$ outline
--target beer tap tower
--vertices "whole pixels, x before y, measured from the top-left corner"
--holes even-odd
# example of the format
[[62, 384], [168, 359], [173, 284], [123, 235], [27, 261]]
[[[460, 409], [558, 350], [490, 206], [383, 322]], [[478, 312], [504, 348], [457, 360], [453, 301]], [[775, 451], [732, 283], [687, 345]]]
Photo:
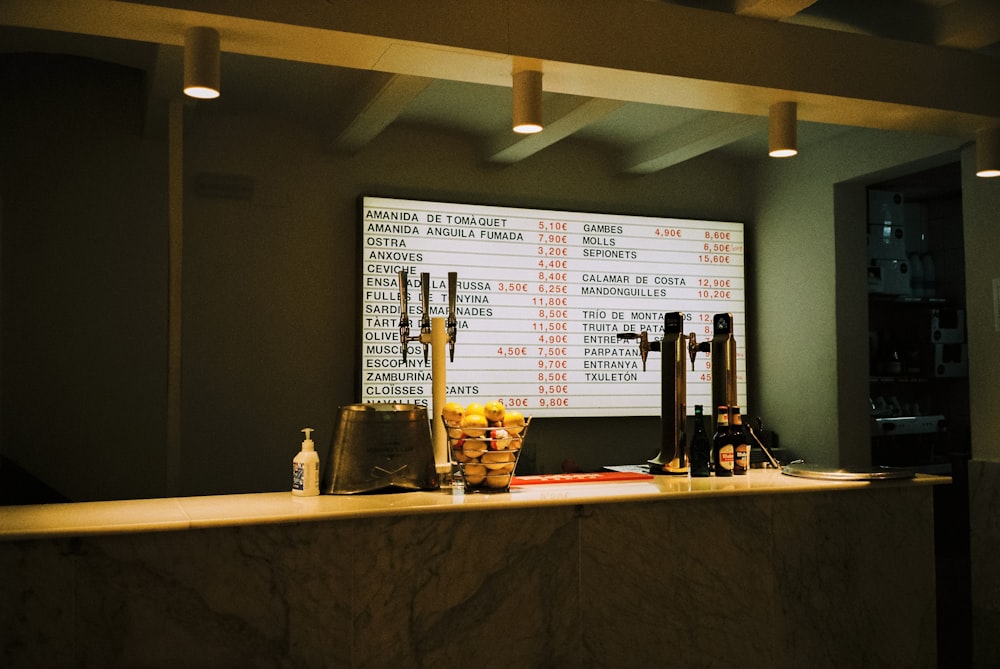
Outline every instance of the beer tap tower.
[[448, 346], [450, 359], [453, 363], [457, 330], [456, 303], [457, 287], [457, 272], [448, 272], [448, 316], [431, 318], [429, 310], [430, 292], [430, 273], [421, 272], [421, 309], [420, 332], [416, 335], [410, 335], [410, 320], [408, 314], [408, 279], [406, 271], [398, 271], [398, 277], [401, 312], [399, 327], [403, 361], [407, 361], [408, 342], [417, 341], [423, 345], [424, 363], [431, 362], [432, 386], [432, 437], [435, 465], [439, 478], [451, 473], [451, 460], [448, 450], [446, 431], [440, 418], [446, 399], [446, 373], [445, 346]]
[[651, 472], [655, 474], [686, 474], [689, 470], [689, 459], [686, 452], [686, 440], [682, 437], [686, 418], [686, 367], [683, 330], [683, 314], [679, 312], [667, 312], [665, 316], [663, 340], [650, 342], [646, 330], [639, 333], [619, 333], [617, 338], [625, 340], [639, 339], [640, 353], [644, 372], [649, 351], [659, 351], [664, 355], [661, 375], [661, 448], [659, 454], [648, 462]]
[[698, 344], [694, 332], [686, 338], [683, 333], [684, 313], [668, 311], [665, 315], [663, 340], [650, 342], [646, 330], [639, 333], [618, 333], [618, 338], [624, 340], [638, 339], [644, 371], [649, 351], [660, 351], [663, 355], [661, 378], [661, 449], [656, 457], [648, 462], [652, 474], [686, 474], [689, 470], [689, 460], [684, 432], [687, 414], [686, 399], [686, 357], [690, 357], [692, 369], [698, 352], [707, 352], [711, 355], [713, 418], [717, 420], [717, 409], [720, 404], [729, 406], [737, 404], [736, 381], [736, 347], [732, 332], [732, 313], [716, 314], [713, 318], [713, 339]]
[[718, 422], [718, 409], [719, 405], [729, 407], [738, 405], [737, 391], [736, 344], [733, 334], [733, 318], [731, 313], [722, 313], [713, 315], [713, 339], [698, 343], [695, 333], [690, 333], [688, 348], [693, 372], [698, 352], [705, 352], [709, 354], [711, 363], [711, 385], [713, 426]]

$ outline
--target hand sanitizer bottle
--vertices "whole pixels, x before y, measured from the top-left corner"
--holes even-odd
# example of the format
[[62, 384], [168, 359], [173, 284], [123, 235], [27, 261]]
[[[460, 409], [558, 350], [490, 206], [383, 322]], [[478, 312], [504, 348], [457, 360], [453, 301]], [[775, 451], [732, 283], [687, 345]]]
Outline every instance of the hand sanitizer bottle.
[[319, 486], [320, 466], [318, 454], [315, 450], [315, 445], [311, 437], [314, 428], [306, 428], [301, 431], [305, 434], [301, 450], [293, 460], [292, 494], [300, 496], [312, 496], [319, 495]]

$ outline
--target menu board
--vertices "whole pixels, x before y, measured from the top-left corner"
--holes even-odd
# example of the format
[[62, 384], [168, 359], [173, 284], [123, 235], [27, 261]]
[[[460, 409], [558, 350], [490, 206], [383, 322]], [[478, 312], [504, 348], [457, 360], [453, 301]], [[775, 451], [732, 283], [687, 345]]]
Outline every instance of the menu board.
[[[644, 371], [637, 340], [619, 340], [618, 333], [647, 331], [651, 342], [663, 338], [665, 312], [683, 312], [685, 334], [694, 332], [699, 342], [711, 339], [714, 313], [732, 312], [737, 350], [737, 387], [741, 406], [746, 404], [745, 351], [744, 225], [740, 223], [602, 214], [366, 197], [361, 202], [361, 401], [430, 404], [432, 389], [431, 364], [425, 362], [422, 344], [409, 342], [405, 363], [400, 342], [399, 270], [407, 272], [411, 335], [418, 334], [421, 315], [420, 273], [430, 274], [430, 317], [446, 317], [448, 309], [448, 272], [457, 272], [456, 314], [458, 323], [454, 360], [446, 363], [446, 398], [463, 403], [496, 399], [533, 417], [622, 416], [661, 415], [661, 354], [650, 351]], [[687, 375], [688, 406], [712, 404], [710, 355], [701, 352]]]

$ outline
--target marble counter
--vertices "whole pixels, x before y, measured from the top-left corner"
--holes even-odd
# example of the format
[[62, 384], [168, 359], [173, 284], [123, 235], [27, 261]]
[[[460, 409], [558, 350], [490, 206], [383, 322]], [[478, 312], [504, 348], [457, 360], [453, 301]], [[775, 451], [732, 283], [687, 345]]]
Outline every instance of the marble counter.
[[660, 477], [650, 482], [530, 485], [507, 494], [452, 497], [442, 492], [350, 497], [297, 498], [285, 493], [3, 509], [0, 515], [0, 667], [511, 667], [803, 667], [883, 666], [934, 667], [936, 662], [932, 491], [939, 478], [923, 477], [904, 482], [829, 483], [755, 470], [746, 479], [695, 481]]
[[317, 497], [298, 497], [285, 492], [4, 507], [0, 507], [0, 541], [21, 539], [197, 529], [211, 527], [291, 523], [386, 516], [397, 516], [588, 504], [602, 504], [700, 498], [827, 491], [844, 492], [874, 487], [946, 484], [948, 477], [917, 475], [914, 479], [898, 481], [827, 481], [786, 476], [773, 469], [752, 470], [747, 477], [713, 478], [660, 476], [638, 481], [557, 483], [514, 486], [509, 493], [452, 495], [445, 491], [358, 495], [324, 495]]

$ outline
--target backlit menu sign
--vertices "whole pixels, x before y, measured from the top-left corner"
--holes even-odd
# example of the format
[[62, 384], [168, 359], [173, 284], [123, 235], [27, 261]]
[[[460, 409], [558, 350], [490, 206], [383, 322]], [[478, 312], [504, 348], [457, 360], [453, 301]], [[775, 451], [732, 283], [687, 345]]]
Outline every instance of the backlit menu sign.
[[[447, 273], [458, 272], [457, 308], [458, 330], [454, 361], [446, 363], [447, 399], [464, 403], [496, 399], [535, 417], [660, 415], [660, 354], [651, 351], [644, 372], [637, 342], [618, 340], [618, 333], [648, 331], [651, 342], [662, 338], [665, 312], [679, 311], [685, 315], [684, 333], [695, 333], [699, 341], [711, 339], [713, 314], [731, 311], [737, 344], [738, 396], [746, 406], [745, 346], [744, 228], [742, 223], [616, 215], [365, 197], [361, 207], [361, 360], [360, 401], [431, 404], [431, 365], [425, 364], [422, 345], [411, 341], [404, 364], [399, 338], [400, 309], [398, 271], [407, 271], [411, 334], [418, 334], [421, 315], [420, 273], [431, 275], [430, 316], [445, 317], [448, 308]], [[709, 355], [701, 352], [687, 378], [688, 405], [711, 405], [711, 372]]]

